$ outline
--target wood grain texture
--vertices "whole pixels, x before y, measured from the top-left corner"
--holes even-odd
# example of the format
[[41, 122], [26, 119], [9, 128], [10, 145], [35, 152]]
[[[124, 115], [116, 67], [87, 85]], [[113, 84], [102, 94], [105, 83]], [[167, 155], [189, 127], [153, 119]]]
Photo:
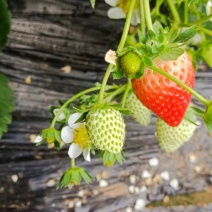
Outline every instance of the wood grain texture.
[[[107, 18], [106, 13], [109, 7], [102, 1], [97, 1], [96, 9], [92, 11], [89, 1], [83, 0], [8, 0], [12, 13], [12, 30], [7, 47], [0, 56], [0, 71], [9, 77], [11, 86], [15, 93], [16, 110], [14, 114], [14, 121], [11, 125], [8, 133], [1, 139], [0, 146], [0, 211], [102, 211], [122, 211], [129, 206], [133, 207], [137, 198], [144, 198], [148, 202], [163, 199], [165, 195], [173, 195], [207, 189], [209, 185], [208, 179], [212, 174], [212, 145], [211, 138], [207, 133], [205, 127], [198, 129], [192, 139], [174, 154], [166, 154], [159, 149], [157, 141], [154, 135], [155, 116], [151, 125], [145, 128], [139, 125], [130, 117], [125, 118], [127, 125], [127, 132], [125, 148], [125, 156], [126, 160], [123, 166], [117, 165], [110, 168], [103, 167], [100, 161], [94, 156], [92, 163], [86, 163], [80, 158], [77, 164], [86, 167], [97, 179], [94, 183], [70, 189], [55, 190], [56, 184], [64, 171], [69, 167], [70, 161], [67, 154], [67, 146], [60, 151], [49, 149], [45, 146], [35, 147], [30, 141], [30, 136], [49, 126], [48, 120], [50, 116], [49, 107], [57, 104], [58, 99], [66, 100], [76, 93], [92, 86], [96, 82], [100, 82], [102, 78], [107, 65], [104, 61], [104, 55], [107, 50], [116, 48], [117, 42], [120, 37], [123, 24], [123, 20], [114, 21]], [[209, 99], [212, 95], [212, 73], [201, 66], [197, 74], [196, 89]], [[148, 182], [142, 179], [141, 175], [144, 170], [149, 170], [153, 178], [163, 171], [168, 170], [172, 178], [177, 178], [180, 183], [180, 188], [177, 192], [169, 187], [169, 182], [164, 181], [160, 183]], [[127, 187], [132, 186], [130, 175], [136, 175], [136, 183], [132, 185], [140, 189], [146, 184], [148, 189], [144, 192], [130, 193]], [[148, 160], [156, 156], [159, 160], [159, 167], [149, 167]], [[106, 180], [109, 185], [103, 189], [99, 187], [99, 178]], [[71, 66], [71, 73], [65, 73], [60, 69], [65, 66]], [[197, 160], [194, 164], [189, 161], [189, 155], [195, 155]], [[31, 76], [31, 83], [26, 85], [25, 80], [27, 76]], [[73, 204], [77, 205], [82, 201], [82, 207], [72, 208]], [[198, 166], [202, 169], [199, 173], [194, 170]], [[15, 174], [18, 178], [18, 182], [12, 180]]]

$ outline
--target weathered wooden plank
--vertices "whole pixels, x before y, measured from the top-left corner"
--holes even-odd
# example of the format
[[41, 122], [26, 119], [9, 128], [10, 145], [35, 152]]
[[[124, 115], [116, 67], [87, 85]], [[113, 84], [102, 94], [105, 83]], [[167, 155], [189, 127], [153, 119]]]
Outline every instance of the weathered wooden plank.
[[[212, 142], [204, 127], [197, 130], [191, 141], [186, 144], [175, 154], [166, 154], [159, 149], [158, 143], [154, 135], [154, 129], [155, 116], [151, 125], [145, 128], [138, 125], [131, 117], [126, 117], [127, 131], [125, 150], [125, 156], [126, 160], [123, 166], [117, 165], [108, 169], [101, 165], [101, 161], [94, 157], [91, 164], [84, 162], [81, 157], [77, 163], [86, 167], [97, 180], [88, 186], [84, 184], [78, 188], [55, 190], [56, 184], [63, 172], [69, 167], [70, 161], [67, 154], [67, 146], [60, 151], [48, 150], [46, 146], [36, 147], [30, 141], [30, 135], [39, 133], [41, 129], [48, 127], [49, 107], [56, 104], [58, 99], [66, 100], [76, 93], [92, 86], [96, 82], [101, 80], [107, 65], [104, 61], [104, 54], [110, 48], [115, 48], [123, 25], [123, 20], [115, 21], [109, 20], [106, 16], [106, 12], [109, 7], [102, 1], [97, 1], [97, 8], [93, 11], [88, 0], [64, 0], [60, 1], [52, 0], [35, 1], [31, 0], [9, 0], [9, 4], [12, 11], [12, 31], [8, 44], [0, 58], [0, 70], [10, 78], [11, 86], [15, 93], [16, 110], [14, 114], [14, 120], [8, 133], [1, 139], [0, 146], [0, 211], [81, 211], [122, 211], [129, 206], [133, 207], [137, 198], [144, 198], [148, 202], [162, 200], [165, 195], [172, 195], [191, 192], [205, 189], [210, 185], [209, 178], [212, 174]], [[197, 73], [196, 89], [206, 97], [211, 99], [212, 91], [212, 75], [210, 71], [205, 72], [205, 68], [201, 66], [202, 71]], [[169, 181], [156, 182], [156, 176], [166, 170], [170, 173], [171, 179], [176, 178], [180, 181], [180, 189], [176, 191], [169, 186]], [[159, 160], [159, 167], [150, 167], [147, 160], [156, 156]], [[153, 180], [145, 180], [140, 176], [145, 169], [152, 174]], [[70, 73], [65, 73], [59, 69], [67, 65], [73, 69]], [[108, 182], [108, 187], [99, 187], [100, 178]], [[31, 76], [31, 83], [26, 85], [25, 80], [27, 76]], [[196, 156], [196, 161], [192, 163], [189, 159], [191, 155]], [[129, 180], [132, 174], [136, 180], [135, 185]], [[141, 192], [142, 187], [147, 185], [147, 191]], [[77, 207], [81, 202], [83, 207]], [[134, 192], [131, 191], [134, 185]]]

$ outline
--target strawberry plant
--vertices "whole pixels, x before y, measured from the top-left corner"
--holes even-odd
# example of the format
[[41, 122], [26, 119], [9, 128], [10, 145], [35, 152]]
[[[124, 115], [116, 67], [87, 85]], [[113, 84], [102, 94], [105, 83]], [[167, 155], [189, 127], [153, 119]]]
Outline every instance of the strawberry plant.
[[[71, 165], [63, 174], [58, 184], [58, 188], [66, 187], [70, 184], [80, 184], [82, 179], [89, 184], [92, 180], [91, 176], [83, 167], [78, 167], [74, 162], [81, 153], [86, 161], [91, 161], [95, 154], [102, 160], [103, 165], [110, 166], [117, 162], [122, 164], [124, 160], [125, 129], [123, 115], [131, 115], [141, 126], [141, 130], [150, 123], [152, 114], [158, 116], [155, 126], [157, 139], [161, 148], [168, 152], [173, 152], [190, 139], [197, 127], [197, 119], [203, 120], [208, 129], [209, 133], [212, 133], [212, 100], [205, 98], [194, 90], [196, 68], [200, 59], [211, 67], [211, 49], [212, 23], [211, 4], [208, 4], [208, 0], [196, 1], [181, 0], [183, 1], [161, 0], [152, 1], [146, 0], [112, 1], [105, 1], [113, 7], [108, 12], [108, 16], [115, 19], [120, 18], [126, 19], [117, 49], [108, 51], [105, 56], [105, 61], [109, 63], [101, 83], [97, 83], [92, 87], [78, 93], [65, 102], [60, 101], [58, 106], [51, 108], [52, 116], [50, 127], [41, 131], [40, 135], [35, 139], [36, 145], [46, 144], [59, 150], [65, 145], [69, 146], [68, 154], [71, 160]], [[120, 84], [107, 84], [111, 74], [114, 80], [124, 77], [126, 83]], [[190, 102], [193, 96], [204, 107], [200, 108]], [[91, 0], [91, 6], [95, 6], [96, 0]]]

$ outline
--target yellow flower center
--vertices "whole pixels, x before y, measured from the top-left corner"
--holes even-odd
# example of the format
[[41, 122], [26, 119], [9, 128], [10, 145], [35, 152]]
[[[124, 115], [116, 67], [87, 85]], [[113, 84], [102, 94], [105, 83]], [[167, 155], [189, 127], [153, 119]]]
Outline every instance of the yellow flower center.
[[[130, 4], [131, 1], [127, 0], [119, 0], [117, 4], [117, 6], [123, 9], [125, 14], [128, 12]], [[136, 1], [134, 9], [137, 9], [139, 6], [139, 1], [137, 0]]]
[[81, 124], [80, 127], [75, 129], [74, 134], [74, 139], [73, 137], [74, 143], [76, 143], [81, 149], [85, 149], [89, 147], [91, 143], [89, 138], [87, 130], [85, 124]]

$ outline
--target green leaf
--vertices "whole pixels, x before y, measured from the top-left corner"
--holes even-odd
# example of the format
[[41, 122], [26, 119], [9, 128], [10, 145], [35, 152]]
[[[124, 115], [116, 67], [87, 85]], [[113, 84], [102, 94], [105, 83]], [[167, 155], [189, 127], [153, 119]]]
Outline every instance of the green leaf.
[[7, 132], [8, 128], [7, 126], [11, 123], [12, 119], [12, 117], [11, 112], [14, 111], [13, 93], [13, 92], [9, 86], [8, 83], [9, 82], [7, 78], [7, 77], [2, 74], [0, 74], [0, 138], [2, 137], [3, 133]]
[[178, 35], [176, 38], [173, 42], [176, 43], [182, 43], [186, 42], [194, 36], [197, 32], [197, 30], [195, 26], [192, 26], [190, 27]]
[[208, 129], [210, 134], [212, 134], [212, 103], [207, 109], [203, 116], [204, 121]]
[[93, 9], [94, 9], [96, 1], [97, 0], [90, 0], [91, 5]]
[[198, 124], [196, 122], [196, 116], [192, 108], [190, 107], [189, 106], [184, 116], [184, 120], [185, 119], [195, 125], [198, 126]]
[[184, 53], [184, 50], [178, 47], [169, 47], [165, 48], [162, 52], [161, 51], [159, 55], [161, 59], [166, 60], [177, 60], [178, 57]]
[[7, 41], [9, 32], [10, 32], [10, 21], [11, 17], [10, 13], [8, 9], [7, 1], [5, 0], [1, 0], [0, 3], [0, 51], [1, 51], [3, 47], [4, 47]]

